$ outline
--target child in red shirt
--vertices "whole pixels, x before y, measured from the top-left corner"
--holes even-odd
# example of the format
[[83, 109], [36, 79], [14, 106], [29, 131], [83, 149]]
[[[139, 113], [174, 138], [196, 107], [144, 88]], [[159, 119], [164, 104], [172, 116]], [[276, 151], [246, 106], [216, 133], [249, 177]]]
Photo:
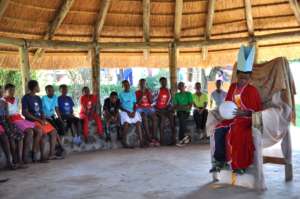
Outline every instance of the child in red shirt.
[[90, 91], [88, 87], [84, 87], [82, 90], [82, 94], [83, 94], [80, 99], [80, 107], [81, 105], [80, 113], [80, 117], [83, 121], [83, 134], [86, 142], [88, 137], [89, 131], [88, 125], [90, 120], [95, 120], [95, 121], [97, 125], [97, 129], [99, 136], [102, 136], [103, 134], [103, 129], [102, 122], [96, 110], [97, 105], [98, 97], [95, 95], [90, 94]]

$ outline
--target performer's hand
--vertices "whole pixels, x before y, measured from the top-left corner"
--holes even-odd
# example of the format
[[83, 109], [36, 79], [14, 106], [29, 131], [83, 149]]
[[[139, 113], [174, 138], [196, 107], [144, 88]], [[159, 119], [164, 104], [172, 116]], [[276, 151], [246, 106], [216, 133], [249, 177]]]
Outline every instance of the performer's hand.
[[252, 116], [252, 111], [239, 109], [235, 109], [235, 112], [234, 110], [233, 115], [243, 117], [243, 116], [250, 117]]

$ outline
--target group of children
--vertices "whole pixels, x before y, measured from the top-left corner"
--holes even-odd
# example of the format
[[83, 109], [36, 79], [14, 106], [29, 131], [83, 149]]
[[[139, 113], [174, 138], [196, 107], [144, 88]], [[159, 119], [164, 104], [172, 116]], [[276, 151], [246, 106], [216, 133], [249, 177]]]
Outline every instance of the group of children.
[[[108, 138], [112, 124], [119, 128], [119, 137], [124, 145], [124, 147], [129, 147], [125, 140], [131, 125], [135, 125], [138, 138], [141, 147], [165, 145], [163, 138], [164, 134], [166, 120], [169, 120], [169, 127], [172, 133], [172, 144], [185, 144], [190, 141], [185, 134], [187, 130], [187, 120], [194, 105], [194, 110], [193, 114], [197, 129], [201, 130], [204, 135], [204, 131], [207, 115], [207, 95], [201, 92], [201, 85], [198, 81], [195, 85], [195, 94], [186, 91], [184, 83], [180, 82], [178, 85], [179, 92], [172, 96], [170, 89], [167, 86], [167, 79], [163, 77], [159, 79], [160, 87], [157, 91], [151, 92], [147, 87], [145, 78], [139, 81], [139, 89], [135, 92], [131, 89], [128, 80], [122, 82], [123, 91], [119, 93], [115, 92], [111, 92], [110, 96], [104, 101], [103, 110], [103, 118], [105, 122], [105, 128], [103, 128], [101, 117], [98, 113], [100, 109], [99, 96], [91, 94], [88, 87], [84, 87], [80, 99], [80, 110], [79, 117], [75, 116], [74, 111], [74, 101], [68, 94], [68, 89], [67, 85], [61, 85], [59, 88], [61, 95], [57, 98], [53, 86], [49, 85], [45, 87], [46, 95], [41, 98], [37, 94], [40, 90], [38, 82], [32, 79], [28, 83], [28, 93], [22, 97], [20, 110], [19, 105], [19, 100], [15, 95], [15, 85], [10, 84], [6, 84], [4, 88], [0, 87], [0, 142], [7, 160], [7, 168], [12, 169], [23, 168], [26, 163], [30, 162], [29, 156], [32, 162], [47, 162], [50, 160], [62, 158], [63, 148], [62, 138], [70, 128], [74, 143], [81, 144], [83, 138], [85, 142], [89, 142], [89, 121], [93, 120], [96, 122], [98, 135], [102, 138], [105, 130]], [[45, 145], [45, 137], [49, 137], [50, 149], [48, 154], [46, 154]], [[179, 122], [179, 134], [177, 143], [177, 134], [175, 126], [175, 114]]]

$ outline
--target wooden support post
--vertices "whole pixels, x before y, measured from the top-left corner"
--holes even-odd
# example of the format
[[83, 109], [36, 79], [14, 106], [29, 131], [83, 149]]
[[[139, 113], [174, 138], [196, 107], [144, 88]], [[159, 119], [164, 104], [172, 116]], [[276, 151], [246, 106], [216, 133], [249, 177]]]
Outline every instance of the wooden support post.
[[27, 89], [27, 84], [30, 79], [30, 68], [29, 59], [28, 50], [26, 46], [22, 46], [24, 47], [19, 47], [20, 61], [21, 74], [22, 80], [22, 88], [23, 94], [26, 94], [28, 90]]
[[100, 50], [98, 46], [95, 47], [91, 49], [91, 53], [92, 71], [92, 88], [93, 94], [98, 96], [97, 112], [100, 113], [101, 113], [100, 98]]
[[99, 95], [100, 89], [99, 91], [100, 85], [100, 53], [100, 49], [97, 47], [96, 47], [91, 50], [92, 69], [92, 84], [93, 94], [100, 96]]
[[179, 52], [177, 48], [175, 43], [172, 43], [169, 47], [169, 70], [170, 76], [171, 92], [174, 96], [177, 91], [177, 59]]

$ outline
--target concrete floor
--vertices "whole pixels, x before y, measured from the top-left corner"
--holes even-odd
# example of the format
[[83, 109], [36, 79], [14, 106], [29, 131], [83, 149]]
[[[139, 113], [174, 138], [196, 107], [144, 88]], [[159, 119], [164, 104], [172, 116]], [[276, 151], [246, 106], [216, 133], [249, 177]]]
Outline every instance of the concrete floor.
[[70, 155], [67, 159], [54, 161], [47, 164], [35, 164], [24, 170], [0, 172], [0, 177], [9, 177], [10, 181], [0, 185], [0, 198], [11, 199], [42, 199], [46, 198], [63, 199], [135, 199], [154, 199], [158, 198], [169, 199], [201, 199], [207, 198], [212, 199], [216, 198], [229, 199], [243, 199], [266, 198], [278, 199], [282, 198], [289, 199], [300, 199], [300, 151], [294, 153], [294, 181], [289, 183], [284, 182], [284, 168], [281, 166], [276, 166], [266, 165], [265, 167], [268, 190], [262, 194], [251, 190], [240, 188], [227, 186], [217, 187], [211, 184], [211, 177], [208, 173], [210, 166], [210, 158], [208, 146], [191, 145], [184, 148], [168, 147], [141, 149], [122, 149], [107, 151], [101, 151], [89, 153], [83, 153]]

